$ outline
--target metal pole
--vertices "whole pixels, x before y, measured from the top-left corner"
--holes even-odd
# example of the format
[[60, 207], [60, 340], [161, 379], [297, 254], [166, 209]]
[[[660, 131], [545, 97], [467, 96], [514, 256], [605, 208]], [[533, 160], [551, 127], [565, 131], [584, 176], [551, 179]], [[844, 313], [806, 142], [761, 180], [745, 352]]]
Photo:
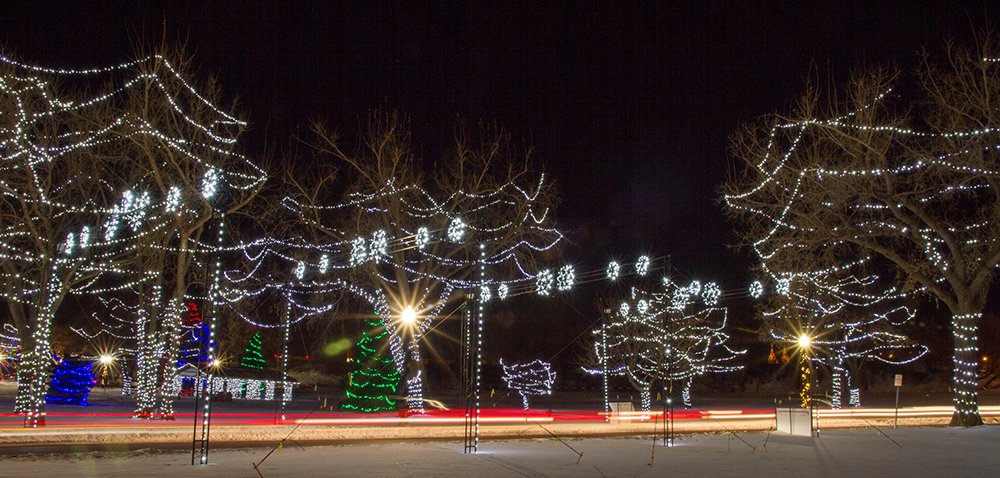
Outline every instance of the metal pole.
[[601, 355], [604, 399], [604, 407], [605, 421], [610, 423], [610, 407], [608, 394], [609, 382], [607, 363], [606, 328], [607, 330], [607, 318], [610, 313], [610, 309], [603, 310], [601, 329]]
[[899, 405], [898, 407], [899, 399], [899, 395], [900, 387], [898, 386], [897, 385], [896, 390], [895, 410], [894, 425], [894, 429], [897, 428], [898, 422], [898, 413]]
[[[198, 347], [196, 365], [197, 372], [194, 386], [195, 400], [193, 415], [193, 424], [192, 455], [191, 464], [195, 466], [196, 445], [198, 441], [198, 435], [199, 409], [201, 385], [201, 348], [199, 343]], [[209, 308], [207, 303], [211, 300], [210, 287], [210, 282], [209, 282], [211, 265], [209, 260], [205, 260], [204, 285], [207, 299], [199, 315], [203, 324], [205, 317], [204, 312]], [[205, 224], [210, 225], [214, 219], [214, 208], [212, 206], [209, 221]], [[210, 349], [211, 337], [210, 336], [207, 344]], [[206, 352], [211, 354], [210, 350]]]
[[669, 414], [669, 425], [670, 429], [669, 432], [668, 445], [672, 447], [674, 443], [674, 406], [672, 400], [672, 398], [668, 398], [668, 402], [669, 406], [668, 408]]
[[[214, 305], [214, 299], [220, 275], [220, 266], [218, 255], [221, 248], [223, 239], [225, 214], [221, 214], [217, 227], [217, 243], [210, 256], [210, 260], [206, 262], [206, 267], [214, 268], [211, 285], [206, 283], [207, 303], [210, 307], [206, 309], [211, 311], [210, 320], [210, 331], [207, 346], [209, 358], [214, 358], [214, 352], [212, 348], [212, 342], [214, 338], [214, 327], [218, 310]], [[200, 454], [200, 464], [207, 465], [210, 445], [210, 439], [211, 417], [213, 400], [211, 394], [206, 392], [204, 411], [202, 419], [202, 430]], [[210, 371], [207, 376], [207, 388], [210, 393], [215, 375]], [[214, 219], [214, 206], [211, 214]], [[202, 387], [201, 381], [196, 386]], [[196, 408], [195, 414], [199, 413]]]
[[191, 464], [195, 466], [196, 445], [198, 441], [197, 431], [198, 429], [198, 407], [200, 399], [200, 388], [201, 383], [200, 372], [200, 366], [196, 375], [195, 388], [194, 392], [195, 394], [195, 401], [193, 417], [193, 426], [192, 447]]
[[467, 294], [464, 306], [462, 325], [462, 332], [463, 338], [462, 349], [463, 347], [461, 372], [464, 397], [463, 405], [465, 409], [464, 424], [464, 452], [469, 453], [472, 448], [472, 417], [473, 409], [471, 401], [472, 390], [471, 369], [471, 360], [473, 343], [471, 335], [472, 325], [471, 294]]

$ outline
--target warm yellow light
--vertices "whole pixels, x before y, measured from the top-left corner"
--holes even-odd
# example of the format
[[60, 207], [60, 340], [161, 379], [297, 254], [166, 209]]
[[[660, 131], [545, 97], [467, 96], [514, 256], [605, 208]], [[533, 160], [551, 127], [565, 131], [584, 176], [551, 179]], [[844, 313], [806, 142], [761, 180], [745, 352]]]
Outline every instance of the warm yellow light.
[[801, 335], [798, 341], [799, 346], [805, 348], [810, 346], [811, 338], [807, 335]]
[[416, 313], [411, 307], [407, 307], [407, 308], [403, 310], [400, 317], [403, 322], [409, 324], [413, 324], [416, 320]]
[[99, 358], [100, 363], [104, 365], [108, 365], [114, 362], [114, 357], [109, 355], [101, 355]]

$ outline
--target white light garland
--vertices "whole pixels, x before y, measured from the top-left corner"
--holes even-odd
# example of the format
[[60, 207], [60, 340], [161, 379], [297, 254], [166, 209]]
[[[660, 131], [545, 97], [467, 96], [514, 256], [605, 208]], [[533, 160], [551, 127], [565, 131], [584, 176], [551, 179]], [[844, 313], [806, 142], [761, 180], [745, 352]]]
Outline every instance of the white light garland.
[[505, 364], [501, 357], [500, 362], [503, 372], [503, 379], [509, 388], [518, 392], [521, 395], [525, 411], [529, 409], [529, 396], [546, 395], [551, 394], [556, 374], [551, 369], [551, 364], [538, 360], [525, 364]]

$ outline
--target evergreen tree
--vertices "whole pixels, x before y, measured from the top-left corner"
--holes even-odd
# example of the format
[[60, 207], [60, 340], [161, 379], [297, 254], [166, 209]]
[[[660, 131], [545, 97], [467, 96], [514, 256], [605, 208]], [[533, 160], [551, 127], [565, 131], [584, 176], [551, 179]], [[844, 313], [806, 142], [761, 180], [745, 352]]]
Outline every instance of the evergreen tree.
[[247, 347], [244, 353], [241, 357], [240, 366], [259, 370], [263, 370], [266, 365], [266, 363], [261, 352], [261, 341], [259, 333], [255, 333], [255, 335], [250, 339]]
[[356, 346], [356, 352], [352, 365], [351, 380], [346, 392], [346, 397], [341, 406], [345, 409], [370, 413], [385, 410], [395, 409], [396, 405], [390, 396], [395, 395], [400, 383], [400, 376], [393, 358], [387, 354], [389, 335], [378, 316], [365, 322], [366, 326]]
[[91, 364], [86, 362], [80, 363], [74, 363], [53, 357], [56, 361], [56, 366], [52, 371], [51, 382], [45, 400], [50, 403], [66, 403], [86, 406], [89, 393], [96, 381], [91, 371]]

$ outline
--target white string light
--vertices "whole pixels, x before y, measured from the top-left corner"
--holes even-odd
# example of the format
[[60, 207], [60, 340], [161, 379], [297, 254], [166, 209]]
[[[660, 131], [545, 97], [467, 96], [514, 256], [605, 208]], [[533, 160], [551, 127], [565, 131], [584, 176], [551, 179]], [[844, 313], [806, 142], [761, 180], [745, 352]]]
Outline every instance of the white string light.
[[556, 373], [551, 370], [551, 364], [540, 360], [536, 360], [526, 364], [505, 364], [501, 357], [500, 362], [503, 372], [503, 379], [509, 388], [518, 392], [521, 395], [525, 411], [529, 409], [529, 396], [551, 395]]

